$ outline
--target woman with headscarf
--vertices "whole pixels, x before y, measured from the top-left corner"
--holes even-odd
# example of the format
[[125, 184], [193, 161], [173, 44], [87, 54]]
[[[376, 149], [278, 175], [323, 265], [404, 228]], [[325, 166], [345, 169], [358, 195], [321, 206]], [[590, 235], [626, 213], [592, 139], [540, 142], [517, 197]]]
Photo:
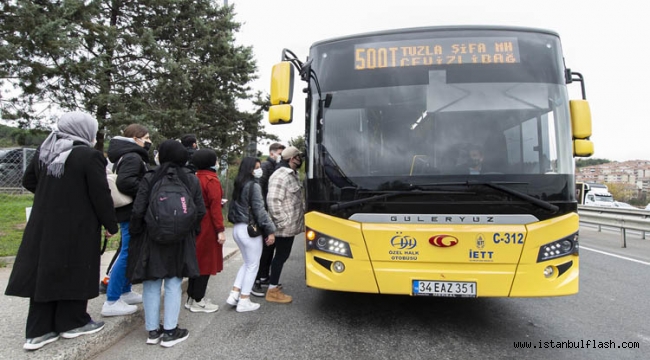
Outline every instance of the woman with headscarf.
[[102, 226], [106, 229], [105, 235], [111, 236], [119, 231], [105, 172], [107, 162], [102, 153], [93, 148], [98, 127], [97, 120], [90, 115], [82, 112], [70, 112], [62, 115], [55, 130], [46, 138], [24, 174], [23, 186], [35, 194], [31, 214], [27, 223], [6, 290], [6, 295], [30, 298], [26, 327], [26, 340], [23, 349], [35, 350], [62, 337], [71, 338], [100, 331], [104, 326], [104, 322], [94, 322], [87, 312], [87, 301], [98, 296], [97, 276], [100, 270], [100, 249]]
[[196, 171], [196, 175], [199, 180], [206, 209], [206, 213], [201, 223], [201, 230], [196, 239], [196, 252], [200, 273], [199, 277], [189, 279], [187, 290], [188, 298], [184, 307], [192, 312], [212, 313], [218, 311], [219, 307], [208, 299], [204, 299], [210, 275], [215, 275], [223, 270], [223, 243], [226, 241], [222, 210], [222, 187], [216, 172], [217, 156], [215, 151], [211, 149], [201, 149], [195, 151], [190, 161]]
[[[148, 332], [147, 344], [160, 344], [165, 347], [170, 347], [188, 338], [190, 331], [178, 327], [178, 318], [180, 313], [182, 293], [181, 284], [184, 277], [192, 278], [200, 276], [196, 255], [195, 237], [200, 231], [200, 223], [206, 212], [198, 179], [185, 166], [189, 157], [188, 153], [181, 143], [173, 140], [167, 140], [160, 144], [158, 153], [160, 164], [156, 171], [147, 173], [140, 183], [137, 196], [134, 201], [130, 225], [131, 243], [129, 250], [127, 274], [133, 283], [143, 282], [143, 302], [145, 314], [145, 327]], [[188, 232], [181, 241], [170, 243], [155, 242], [149, 234], [146, 216], [150, 202], [151, 193], [155, 190], [159, 181], [171, 181], [175, 178], [179, 179], [190, 193], [196, 214], [194, 229]], [[162, 327], [160, 323], [161, 288], [164, 281], [164, 317]]]

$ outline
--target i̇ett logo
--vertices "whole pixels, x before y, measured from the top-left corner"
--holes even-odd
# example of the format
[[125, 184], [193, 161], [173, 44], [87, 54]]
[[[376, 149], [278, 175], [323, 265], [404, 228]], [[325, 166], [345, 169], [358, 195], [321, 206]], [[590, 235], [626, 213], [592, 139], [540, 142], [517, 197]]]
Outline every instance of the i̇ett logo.
[[406, 235], [402, 235], [402, 233], [397, 231], [396, 235], [391, 238], [390, 242], [393, 247], [401, 250], [402, 249], [411, 249], [415, 248], [417, 244], [417, 240], [414, 238], [410, 236]]
[[483, 234], [479, 234], [476, 239], [476, 244], [477, 248], [481, 249], [484, 248], [485, 244], [485, 242]]
[[448, 247], [455, 246], [459, 241], [456, 237], [449, 235], [437, 235], [430, 238], [429, 241], [430, 244], [439, 247]]

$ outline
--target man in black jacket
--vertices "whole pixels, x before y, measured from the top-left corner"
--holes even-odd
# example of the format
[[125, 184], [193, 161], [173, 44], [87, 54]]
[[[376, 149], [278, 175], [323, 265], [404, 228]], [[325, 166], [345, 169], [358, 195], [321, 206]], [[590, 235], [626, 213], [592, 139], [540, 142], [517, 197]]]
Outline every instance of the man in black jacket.
[[186, 165], [186, 167], [190, 169], [194, 174], [197, 169], [192, 163], [192, 157], [195, 152], [199, 149], [197, 141], [196, 135], [192, 134], [187, 134], [182, 136], [180, 140], [182, 145], [186, 148], [189, 154], [189, 159]]
[[[275, 244], [269, 245], [265, 243], [263, 247], [262, 254], [260, 260], [260, 264], [254, 285], [251, 292], [252, 295], [261, 297], [266, 295], [262, 286], [268, 286], [270, 268], [274, 253], [275, 248]], [[266, 198], [268, 191], [268, 181], [271, 176], [280, 163], [282, 151], [285, 149], [285, 146], [279, 143], [272, 143], [269, 148], [269, 156], [261, 165], [263, 172], [263, 174], [259, 181], [266, 207]]]

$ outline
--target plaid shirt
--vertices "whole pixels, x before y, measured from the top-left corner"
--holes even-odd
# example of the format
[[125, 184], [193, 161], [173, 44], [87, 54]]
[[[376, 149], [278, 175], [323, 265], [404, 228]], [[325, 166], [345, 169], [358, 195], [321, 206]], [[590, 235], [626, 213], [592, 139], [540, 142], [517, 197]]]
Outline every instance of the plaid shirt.
[[275, 170], [269, 180], [268, 186], [267, 205], [269, 214], [277, 229], [274, 236], [287, 237], [294, 236], [304, 231], [304, 210], [302, 188], [297, 172], [288, 167], [282, 167]]

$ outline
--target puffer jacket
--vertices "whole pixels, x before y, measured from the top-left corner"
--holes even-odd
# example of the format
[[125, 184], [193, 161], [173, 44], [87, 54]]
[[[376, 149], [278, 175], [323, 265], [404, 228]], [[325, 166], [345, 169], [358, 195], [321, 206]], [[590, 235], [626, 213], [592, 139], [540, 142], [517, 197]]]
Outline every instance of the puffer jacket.
[[[116, 185], [120, 192], [135, 198], [137, 194], [140, 182], [143, 177], [148, 170], [148, 152], [142, 147], [136, 144], [132, 139], [119, 136], [110, 139], [109, 148], [107, 152], [108, 158], [114, 165], [113, 171], [117, 171], [117, 176]], [[130, 220], [133, 204], [129, 204], [115, 209], [118, 222], [124, 222]]]
[[242, 192], [237, 200], [230, 203], [228, 214], [228, 219], [232, 224], [241, 223], [248, 223], [249, 219], [249, 207], [250, 205], [255, 220], [265, 237], [276, 232], [276, 228], [265, 209], [261, 186], [256, 181], [250, 181], [243, 186]]

